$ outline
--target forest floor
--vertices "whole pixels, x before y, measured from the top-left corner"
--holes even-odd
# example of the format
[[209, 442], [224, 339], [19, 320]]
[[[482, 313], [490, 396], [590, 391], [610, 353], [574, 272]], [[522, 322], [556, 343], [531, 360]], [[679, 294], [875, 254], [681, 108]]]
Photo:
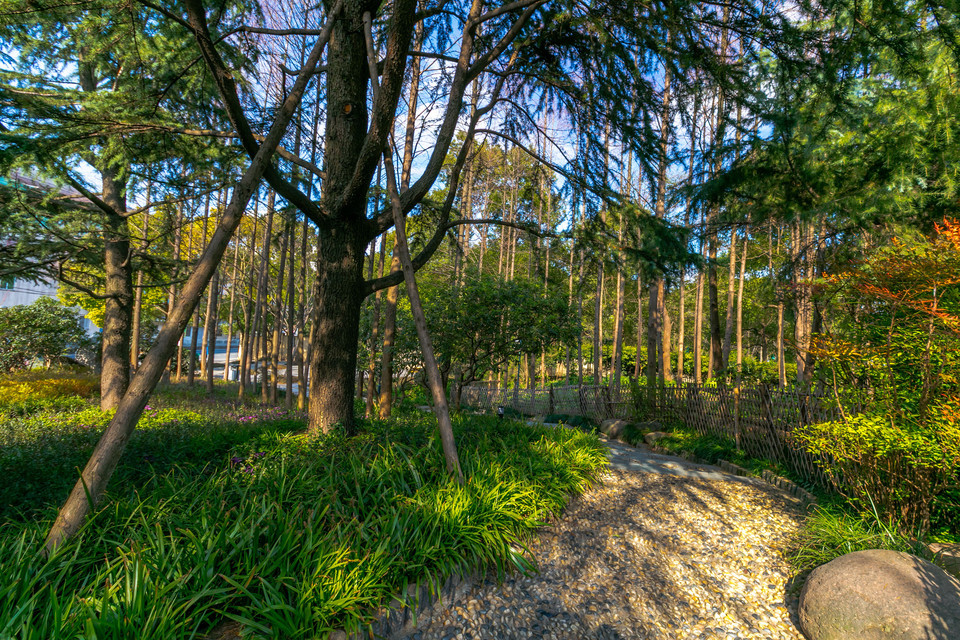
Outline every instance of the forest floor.
[[562, 518], [543, 530], [529, 550], [541, 569], [535, 576], [510, 576], [501, 584], [488, 577], [455, 602], [439, 603], [420, 616], [418, 629], [405, 634], [409, 640], [485, 638], [708, 639], [802, 639], [796, 624], [797, 593], [792, 593], [785, 556], [804, 517], [798, 502], [782, 490], [756, 480], [729, 475], [715, 468], [610, 442], [611, 464], [603, 483], [569, 504]]

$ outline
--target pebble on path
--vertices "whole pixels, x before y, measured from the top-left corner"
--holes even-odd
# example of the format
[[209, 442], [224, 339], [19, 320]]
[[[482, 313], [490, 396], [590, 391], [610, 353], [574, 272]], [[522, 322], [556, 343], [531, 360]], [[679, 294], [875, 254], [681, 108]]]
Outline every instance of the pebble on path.
[[457, 602], [438, 603], [421, 614], [418, 628], [401, 636], [411, 640], [517, 639], [536, 638], [559, 639], [731, 640], [738, 639], [791, 640], [804, 638], [796, 628], [796, 596], [787, 593], [788, 567], [783, 557], [803, 518], [799, 508], [782, 490], [758, 483], [627, 472], [611, 469], [602, 483], [569, 505], [562, 518], [542, 531], [529, 549], [540, 567], [539, 575], [507, 577], [500, 586], [492, 579], [481, 581]]

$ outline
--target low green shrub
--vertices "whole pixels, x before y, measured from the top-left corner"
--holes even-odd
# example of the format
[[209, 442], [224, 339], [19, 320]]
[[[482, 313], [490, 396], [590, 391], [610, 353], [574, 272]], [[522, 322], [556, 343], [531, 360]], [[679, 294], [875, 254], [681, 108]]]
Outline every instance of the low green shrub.
[[203, 473], [176, 465], [133, 492], [118, 492], [48, 561], [38, 554], [49, 519], [0, 524], [0, 571], [9, 587], [0, 589], [0, 636], [25, 640], [72, 637], [170, 639], [203, 637], [226, 619], [241, 623], [249, 636], [300, 639], [321, 637], [334, 628], [356, 629], [370, 621], [377, 608], [410, 581], [435, 582], [456, 571], [533, 570], [523, 546], [528, 534], [562, 509], [569, 497], [590, 487], [606, 463], [605, 449], [596, 437], [575, 431], [480, 417], [455, 416], [454, 427], [466, 481], [462, 486], [447, 476], [435, 420], [427, 414], [412, 412], [389, 422], [369, 424], [353, 439], [337, 434], [316, 438], [276, 431], [264, 433], [211, 460]]
[[0, 417], [23, 415], [45, 410], [63, 410], [80, 408], [86, 404], [86, 399], [93, 397], [98, 392], [99, 382], [96, 377], [88, 373], [53, 370], [38, 370], [36, 371], [24, 371], [6, 375], [0, 378]]

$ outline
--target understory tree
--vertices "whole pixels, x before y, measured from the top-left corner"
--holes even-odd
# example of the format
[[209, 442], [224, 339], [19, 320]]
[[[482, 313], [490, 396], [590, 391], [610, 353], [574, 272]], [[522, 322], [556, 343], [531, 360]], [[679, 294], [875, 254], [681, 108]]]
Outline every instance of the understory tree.
[[908, 530], [924, 533], [930, 528], [933, 501], [947, 488], [955, 488], [960, 470], [960, 224], [947, 220], [930, 239], [907, 231], [886, 247], [875, 250], [860, 266], [828, 277], [823, 286], [836, 297], [835, 303], [848, 312], [837, 316], [828, 331], [818, 337], [813, 349], [821, 363], [821, 372], [834, 389], [839, 420], [805, 427], [799, 434], [806, 447], [820, 457], [837, 490], [856, 501], [863, 509], [877, 508], [887, 520]]

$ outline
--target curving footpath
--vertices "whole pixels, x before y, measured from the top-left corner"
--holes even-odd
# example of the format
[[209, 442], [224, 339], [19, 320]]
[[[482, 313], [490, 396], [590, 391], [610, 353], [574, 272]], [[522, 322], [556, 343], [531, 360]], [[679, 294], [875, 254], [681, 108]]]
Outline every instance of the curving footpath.
[[530, 549], [541, 570], [534, 576], [508, 576], [501, 586], [489, 577], [452, 602], [439, 603], [420, 614], [418, 628], [395, 637], [411, 640], [570, 638], [676, 640], [803, 639], [796, 626], [796, 596], [787, 592], [788, 567], [782, 556], [803, 517], [799, 502], [782, 490], [753, 479], [729, 475], [715, 468], [611, 442], [611, 465], [603, 483], [570, 504], [561, 519], [543, 530]]

